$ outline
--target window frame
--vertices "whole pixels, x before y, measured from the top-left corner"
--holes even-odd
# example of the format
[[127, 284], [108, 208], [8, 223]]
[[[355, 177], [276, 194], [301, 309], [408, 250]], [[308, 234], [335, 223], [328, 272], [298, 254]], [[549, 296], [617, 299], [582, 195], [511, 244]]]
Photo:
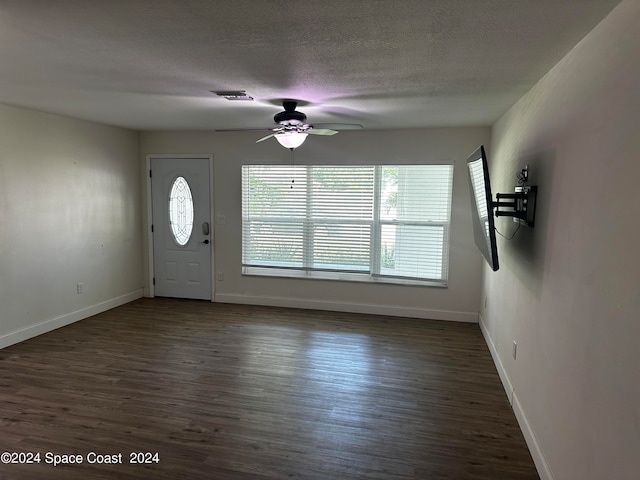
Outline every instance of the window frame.
[[[307, 199], [307, 209], [304, 217], [287, 219], [275, 216], [253, 216], [252, 221], [266, 223], [303, 223], [303, 241], [302, 267], [293, 267], [270, 265], [244, 264], [245, 249], [245, 230], [246, 224], [245, 213], [246, 185], [245, 176], [248, 168], [278, 166], [266, 164], [250, 164], [242, 165], [242, 275], [255, 276], [341, 281], [363, 283], [373, 283], [428, 286], [433, 287], [448, 287], [451, 216], [452, 212], [454, 167], [452, 163], [443, 162], [437, 163], [368, 165], [298, 165], [305, 169], [305, 176], [315, 168], [342, 167], [374, 167], [373, 198], [373, 214], [370, 220], [334, 219], [318, 221], [310, 213], [311, 182], [307, 181], [306, 191]], [[412, 167], [427, 166], [450, 166], [448, 186], [447, 211], [447, 221], [393, 220], [381, 218], [380, 212], [382, 201], [381, 196], [383, 176], [382, 169], [386, 167], [401, 167], [404, 166]], [[409, 226], [442, 228], [441, 278], [437, 279], [384, 274], [381, 269], [382, 229], [386, 226]], [[312, 268], [309, 263], [313, 249], [313, 235], [304, 231], [308, 229], [313, 230], [315, 226], [332, 223], [343, 224], [368, 225], [370, 229], [369, 256], [369, 267], [360, 271], [321, 269]]]

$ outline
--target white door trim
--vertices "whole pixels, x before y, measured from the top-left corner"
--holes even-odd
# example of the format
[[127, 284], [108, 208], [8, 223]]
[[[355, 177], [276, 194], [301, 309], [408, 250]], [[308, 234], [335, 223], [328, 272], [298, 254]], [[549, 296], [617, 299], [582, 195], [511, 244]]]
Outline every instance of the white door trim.
[[153, 238], [151, 231], [153, 222], [152, 217], [152, 188], [151, 177], [149, 173], [151, 170], [151, 160], [154, 158], [169, 158], [182, 159], [199, 158], [208, 159], [209, 163], [210, 203], [210, 216], [209, 223], [211, 227], [212, 254], [211, 259], [211, 301], [215, 302], [215, 278], [214, 273], [215, 269], [214, 265], [215, 261], [215, 224], [213, 220], [215, 218], [214, 211], [214, 167], [212, 154], [147, 154], [145, 167], [146, 187], [146, 210], [147, 216], [145, 229], [147, 238], [148, 266], [148, 274], [147, 285], [145, 289], [145, 296], [155, 298], [155, 289], [153, 283], [153, 279], [155, 275], [154, 268], [154, 255]]

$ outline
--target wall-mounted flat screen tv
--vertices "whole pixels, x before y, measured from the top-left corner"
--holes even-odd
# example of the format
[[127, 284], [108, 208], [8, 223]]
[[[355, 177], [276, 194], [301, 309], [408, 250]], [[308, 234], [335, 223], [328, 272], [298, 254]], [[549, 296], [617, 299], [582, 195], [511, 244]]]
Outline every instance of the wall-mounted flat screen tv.
[[467, 163], [469, 172], [471, 205], [473, 222], [474, 239], [477, 246], [486, 260], [495, 272], [499, 267], [497, 249], [495, 227], [493, 215], [493, 204], [487, 160], [484, 148], [482, 144], [476, 151], [467, 158]]

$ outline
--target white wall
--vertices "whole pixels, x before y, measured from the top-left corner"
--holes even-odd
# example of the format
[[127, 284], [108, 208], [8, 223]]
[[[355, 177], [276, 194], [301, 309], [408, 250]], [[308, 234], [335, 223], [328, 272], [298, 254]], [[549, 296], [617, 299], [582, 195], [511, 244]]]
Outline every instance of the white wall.
[[[142, 280], [142, 263], [141, 194], [138, 158], [138, 136], [136, 132], [4, 105], [0, 105], [0, 348], [141, 296]], [[80, 282], [84, 283], [84, 293], [79, 295], [75, 286]]]
[[[638, 479], [640, 472], [640, 256], [637, 245], [640, 234], [640, 56], [640, 1], [625, 0], [545, 77], [498, 121], [492, 132], [490, 167], [494, 193], [512, 191], [517, 170], [528, 163], [532, 182], [540, 187], [536, 229], [520, 232], [512, 241], [499, 240], [500, 270], [494, 273], [485, 267], [482, 299], [487, 296], [487, 308], [481, 308], [482, 322], [508, 388], [514, 388], [514, 408], [525, 431], [543, 479], [569, 480]], [[508, 219], [498, 219], [497, 228], [511, 234], [513, 225]], [[512, 358], [512, 340], [518, 343], [517, 361]]]
[[413, 163], [423, 161], [455, 161], [454, 175], [449, 285], [447, 289], [412, 286], [380, 285], [313, 280], [300, 280], [241, 276], [241, 165], [248, 163], [291, 163], [290, 152], [273, 140], [255, 144], [261, 133], [165, 132], [142, 132], [141, 137], [141, 151], [144, 161], [147, 154], [190, 153], [212, 153], [214, 157], [214, 213], [226, 216], [226, 225], [214, 225], [216, 271], [224, 272], [224, 282], [216, 282], [215, 301], [289, 306], [469, 321], [477, 321], [478, 303], [481, 279], [481, 258], [473, 243], [465, 158], [481, 143], [489, 143], [490, 128], [444, 128], [435, 129], [392, 131], [344, 131], [332, 137], [310, 137], [303, 146], [295, 151], [296, 164], [375, 163]]

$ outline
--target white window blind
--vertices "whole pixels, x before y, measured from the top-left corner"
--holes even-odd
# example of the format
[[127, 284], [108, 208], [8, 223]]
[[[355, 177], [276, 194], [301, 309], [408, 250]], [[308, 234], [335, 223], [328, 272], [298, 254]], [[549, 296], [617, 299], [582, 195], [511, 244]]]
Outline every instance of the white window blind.
[[326, 166], [297, 166], [245, 165], [242, 169], [243, 211], [243, 273], [295, 276], [295, 271], [305, 276], [353, 280], [434, 282], [440, 284], [446, 284], [453, 165]]

